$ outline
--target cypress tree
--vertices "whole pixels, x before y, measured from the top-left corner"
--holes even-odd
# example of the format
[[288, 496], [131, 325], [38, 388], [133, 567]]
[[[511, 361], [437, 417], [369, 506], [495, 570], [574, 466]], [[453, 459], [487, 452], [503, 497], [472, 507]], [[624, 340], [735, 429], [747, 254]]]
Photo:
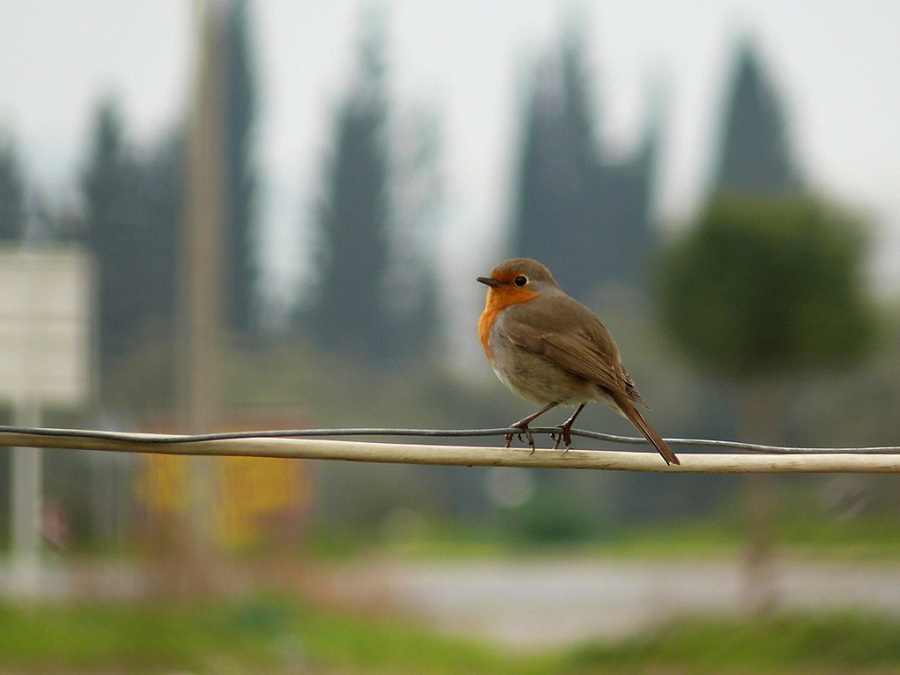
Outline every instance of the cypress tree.
[[317, 209], [316, 218], [324, 245], [320, 262], [320, 283], [319, 294], [311, 314], [313, 334], [323, 348], [364, 358], [385, 359], [390, 351], [389, 330], [385, 320], [385, 295], [389, 257], [389, 166], [386, 142], [387, 105], [384, 84], [383, 44], [381, 34], [370, 27], [361, 44], [355, 82], [337, 109], [333, 152], [325, 172], [325, 190]]
[[140, 272], [148, 262], [141, 255], [140, 218], [137, 206], [138, 167], [135, 160], [125, 143], [122, 118], [115, 100], [107, 99], [101, 103], [95, 119], [89, 159], [81, 177], [85, 208], [81, 237], [83, 243], [95, 256], [98, 276], [100, 353], [105, 358], [117, 355], [122, 351], [139, 315], [137, 296], [141, 290]]
[[531, 82], [532, 90], [525, 107], [518, 187], [514, 196], [513, 253], [541, 259], [549, 266], [562, 286], [575, 296], [585, 297], [599, 285], [607, 283], [636, 284], [642, 277], [653, 243], [650, 219], [650, 184], [654, 161], [653, 144], [645, 142], [635, 157], [619, 162], [606, 161], [596, 139], [595, 120], [583, 39], [577, 30], [569, 30], [557, 50], [539, 61]]
[[11, 138], [7, 137], [0, 139], [0, 242], [18, 242], [24, 237], [26, 224], [25, 197], [25, 184], [19, 163], [15, 145]]
[[252, 51], [248, 34], [248, 13], [246, 0], [235, 0], [230, 4], [226, 26], [226, 68], [225, 121], [226, 193], [225, 280], [227, 292], [226, 307], [227, 325], [237, 334], [250, 334], [257, 328], [258, 318], [257, 283], [259, 274], [257, 258], [255, 201], [257, 181], [256, 168], [252, 159], [257, 90], [251, 55]]
[[713, 194], [734, 193], [774, 196], [796, 194], [801, 191], [801, 182], [791, 153], [782, 105], [760, 62], [755, 50], [748, 41], [739, 47], [734, 76], [730, 89], [723, 118], [719, 151], [713, 182]]

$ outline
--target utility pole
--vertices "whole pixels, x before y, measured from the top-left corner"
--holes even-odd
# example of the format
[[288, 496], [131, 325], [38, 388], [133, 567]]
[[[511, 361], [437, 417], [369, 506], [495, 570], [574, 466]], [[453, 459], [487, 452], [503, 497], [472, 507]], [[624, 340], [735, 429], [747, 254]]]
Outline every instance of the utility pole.
[[[190, 121], [187, 154], [187, 195], [182, 259], [184, 354], [182, 386], [186, 427], [192, 433], [211, 432], [218, 426], [222, 384], [223, 236], [225, 220], [225, 160], [224, 147], [225, 57], [224, 52], [225, 14], [222, 2], [198, 0], [196, 4], [197, 50], [197, 70]], [[190, 563], [187, 567], [189, 588], [203, 592], [213, 591], [217, 585], [214, 566], [216, 554], [213, 533], [217, 464], [213, 458], [193, 457], [189, 471], [192, 492], [184, 545]]]

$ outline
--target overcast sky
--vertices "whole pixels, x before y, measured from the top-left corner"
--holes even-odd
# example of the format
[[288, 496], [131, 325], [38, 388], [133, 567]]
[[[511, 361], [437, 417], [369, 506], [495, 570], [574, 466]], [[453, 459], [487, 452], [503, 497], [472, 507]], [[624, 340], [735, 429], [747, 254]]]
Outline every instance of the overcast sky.
[[[440, 122], [446, 187], [446, 256], [465, 258], [466, 268], [484, 272], [502, 252], [502, 232], [508, 218], [510, 172], [514, 162], [523, 79], [533, 58], [556, 41], [568, 15], [581, 16], [585, 26], [602, 136], [614, 153], [629, 151], [646, 121], [648, 91], [660, 81], [667, 96], [658, 213], [672, 223], [689, 216], [706, 184], [723, 96], [722, 85], [730, 74], [737, 37], [748, 34], [755, 39], [766, 67], [784, 101], [797, 158], [809, 182], [824, 193], [867, 211], [879, 224], [879, 279], [900, 286], [900, 4], [897, 0], [623, 0], [600, 2], [562, 2], [547, 0], [397, 0], [380, 3], [386, 14], [391, 90], [399, 110], [425, 104], [435, 111]], [[131, 137], [138, 143], [150, 142], [171, 127], [186, 106], [193, 66], [194, 3], [183, 0], [0, 0], [0, 129], [14, 137], [30, 179], [49, 189], [71, 185], [75, 170], [85, 157], [88, 132], [98, 100], [106, 93], [118, 94]], [[352, 70], [362, 5], [356, 0], [259, 0], [251, 5], [252, 35], [261, 89], [258, 158], [265, 173], [264, 211], [271, 249], [289, 250], [292, 232], [307, 208], [330, 135], [329, 118]], [[289, 275], [292, 260], [282, 255], [280, 269]]]

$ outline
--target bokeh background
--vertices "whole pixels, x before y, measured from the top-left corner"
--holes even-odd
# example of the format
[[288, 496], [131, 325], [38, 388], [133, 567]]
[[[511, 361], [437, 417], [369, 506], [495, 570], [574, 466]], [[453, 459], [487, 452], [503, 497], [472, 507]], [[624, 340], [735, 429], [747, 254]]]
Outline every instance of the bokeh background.
[[[93, 266], [91, 389], [78, 405], [40, 405], [41, 424], [169, 432], [318, 427], [502, 427], [530, 411], [494, 379], [475, 335], [484, 290], [474, 280], [507, 256], [524, 255], [545, 261], [567, 291], [599, 313], [614, 335], [663, 436], [725, 438], [799, 446], [896, 446], [900, 429], [900, 138], [899, 6], [892, 2], [468, 2], [117, 1], [0, 1], [0, 242], [6, 251], [77, 250]], [[46, 662], [47, 632], [68, 637], [79, 623], [27, 628], [15, 606], [6, 609], [8, 666], [109, 668], [111, 663], [221, 671], [211, 653], [237, 668], [427, 671], [512, 667], [506, 656], [440, 640], [445, 632], [504, 648], [577, 649], [515, 662], [515, 667], [580, 672], [605, 665], [689, 670], [710, 663], [755, 668], [771, 651], [727, 661], [746, 645], [708, 655], [720, 627], [802, 636], [783, 650], [806, 669], [834, 642], [856, 645], [833, 657], [837, 669], [898, 667], [900, 485], [896, 476], [741, 477], [368, 465], [253, 459], [206, 460], [48, 451], [43, 456], [40, 571], [26, 596], [54, 602], [92, 601], [97, 627], [151, 619], [171, 627], [170, 607], [202, 598], [202, 611], [229, 617], [224, 643], [182, 630], [189, 648], [152, 646], [133, 663], [95, 637], [60, 639]], [[420, 617], [427, 634], [384, 640], [383, 621], [406, 621]], [[578, 420], [586, 428], [632, 433], [597, 405]], [[1, 551], [14, 530], [11, 503], [0, 499]], [[15, 455], [1, 450], [0, 487], [11, 494]], [[406, 660], [417, 640], [427, 640], [431, 661]], [[0, 588], [21, 600], [11, 563]], [[18, 401], [0, 401], [2, 420], [15, 423]], [[362, 646], [349, 661], [329, 640]], [[655, 649], [626, 641], [651, 630]], [[700, 616], [679, 634], [668, 621]], [[324, 638], [307, 625], [330, 626]]]

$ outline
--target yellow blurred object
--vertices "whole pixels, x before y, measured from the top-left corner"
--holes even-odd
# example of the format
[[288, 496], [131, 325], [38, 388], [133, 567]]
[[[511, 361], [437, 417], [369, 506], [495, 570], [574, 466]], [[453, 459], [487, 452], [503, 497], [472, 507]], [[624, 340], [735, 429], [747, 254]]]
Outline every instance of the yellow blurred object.
[[[214, 458], [216, 478], [213, 511], [215, 515], [215, 539], [224, 549], [241, 550], [261, 544], [272, 538], [284, 523], [291, 523], [302, 517], [311, 502], [312, 488], [306, 463], [301, 460], [242, 457]], [[137, 484], [137, 497], [150, 516], [178, 516], [186, 514], [190, 506], [191, 494], [189, 458], [159, 454], [141, 455]]]

